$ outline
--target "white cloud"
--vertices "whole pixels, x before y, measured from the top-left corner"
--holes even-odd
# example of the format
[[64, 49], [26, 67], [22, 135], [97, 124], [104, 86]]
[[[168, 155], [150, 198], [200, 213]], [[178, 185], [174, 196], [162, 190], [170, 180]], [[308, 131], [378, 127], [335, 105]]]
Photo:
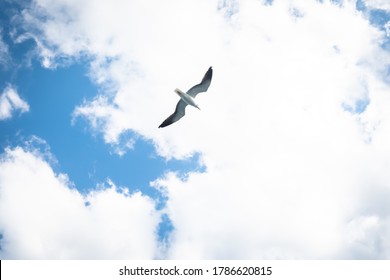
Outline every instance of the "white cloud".
[[11, 86], [7, 86], [1, 94], [0, 97], [0, 120], [3, 120], [11, 118], [15, 111], [19, 111], [22, 113], [28, 112], [29, 110], [29, 105], [25, 101], [21, 99], [16, 90]]
[[390, 11], [390, 2], [386, 0], [366, 0], [364, 1], [367, 7], [371, 9], [378, 9]]
[[83, 195], [73, 188], [66, 175], [54, 173], [52, 168], [37, 151], [30, 151], [19, 147], [12, 149], [7, 149], [1, 157], [0, 166], [0, 229], [2, 234], [0, 255], [1, 259], [123, 259], [138, 258], [145, 259], [156, 258], [158, 251], [156, 229], [160, 220], [160, 214], [156, 211], [154, 202], [149, 198], [139, 193], [130, 194], [116, 186], [111, 182], [96, 191]]
[[0, 65], [4, 66], [5, 64], [6, 66], [9, 60], [9, 48], [7, 44], [3, 41], [2, 37], [3, 37], [2, 33], [3, 33], [2, 29], [0, 27]]
[[389, 255], [390, 245], [388, 237], [390, 228], [389, 218], [384, 220], [376, 216], [362, 216], [354, 219], [348, 223], [347, 231], [348, 241], [351, 247], [351, 251], [347, 257], [352, 257], [366, 259], [375, 259], [379, 258], [388, 259]]
[[[382, 205], [388, 202], [373, 198], [366, 204], [363, 194], [381, 192], [388, 197], [390, 186], [390, 113], [390, 87], [385, 81], [390, 54], [379, 46], [386, 33], [372, 26], [356, 9], [354, 1], [343, 1], [342, 5], [328, 1], [273, 1], [272, 5], [263, 1], [226, 1], [222, 10], [220, 1], [167, 1], [161, 2], [133, 1], [100, 2], [92, 1], [37, 1], [36, 10], [24, 13], [26, 22], [41, 30], [41, 40], [55, 54], [51, 59], [64, 55], [76, 57], [86, 54], [93, 58], [89, 75], [102, 89], [100, 95], [76, 108], [75, 117], [85, 117], [97, 131], [102, 132], [107, 143], [114, 145], [125, 131], [131, 130], [152, 141], [161, 156], [182, 158], [199, 151], [207, 172], [191, 173], [184, 182], [172, 173], [154, 182], [167, 196], [167, 212], [175, 227], [167, 258], [388, 258], [390, 254], [388, 233], [390, 211]], [[173, 110], [178, 97], [171, 91], [176, 87], [187, 89], [200, 80], [210, 65], [214, 66], [214, 77], [208, 92], [196, 98], [203, 111], [187, 109], [187, 115], [177, 123], [164, 129], [156, 128]], [[367, 231], [381, 237], [380, 245], [367, 251], [358, 249], [361, 232]], [[377, 227], [366, 227], [365, 217], [376, 217]], [[363, 101], [369, 105], [363, 110], [356, 109], [357, 104]], [[376, 202], [383, 207], [372, 207]], [[42, 13], [48, 17], [42, 22]]]

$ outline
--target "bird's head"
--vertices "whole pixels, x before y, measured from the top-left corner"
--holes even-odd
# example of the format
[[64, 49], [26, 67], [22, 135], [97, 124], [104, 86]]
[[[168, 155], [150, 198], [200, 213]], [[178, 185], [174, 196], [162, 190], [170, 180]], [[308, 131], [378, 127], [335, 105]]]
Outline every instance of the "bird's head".
[[180, 97], [184, 95], [184, 91], [183, 93], [180, 89], [177, 88], [174, 90]]

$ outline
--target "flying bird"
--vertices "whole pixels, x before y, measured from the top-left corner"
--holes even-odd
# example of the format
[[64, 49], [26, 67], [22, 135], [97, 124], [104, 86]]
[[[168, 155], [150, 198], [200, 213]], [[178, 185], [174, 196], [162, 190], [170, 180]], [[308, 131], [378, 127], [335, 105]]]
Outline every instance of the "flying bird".
[[181, 119], [185, 114], [185, 109], [188, 104], [199, 109], [199, 106], [195, 103], [194, 99], [198, 93], [206, 92], [210, 85], [213, 71], [211, 66], [208, 70], [205, 74], [201, 82], [191, 88], [185, 93], [179, 89], [175, 89], [175, 92], [180, 96], [180, 100], [176, 106], [175, 112], [166, 119], [163, 122], [158, 128], [162, 128], [167, 126]]

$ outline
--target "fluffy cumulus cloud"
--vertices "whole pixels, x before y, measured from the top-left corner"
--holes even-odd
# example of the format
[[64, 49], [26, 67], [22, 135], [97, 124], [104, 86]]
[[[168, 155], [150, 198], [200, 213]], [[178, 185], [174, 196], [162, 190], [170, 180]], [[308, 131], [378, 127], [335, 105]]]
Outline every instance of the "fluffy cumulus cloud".
[[[81, 104], [74, 110], [74, 119], [84, 118], [113, 146], [128, 129], [152, 141], [161, 156], [180, 159], [199, 151], [205, 172], [190, 172], [184, 179], [171, 172], [152, 183], [168, 198], [164, 211], [174, 226], [165, 258], [390, 258], [390, 147], [390, 118], [389, 53], [381, 47], [386, 35], [383, 30], [370, 24], [365, 15], [357, 10], [355, 1], [277, 1], [232, 0], [220, 1], [81, 1], [35, 0], [30, 8], [23, 12], [26, 31], [37, 40], [44, 67], [56, 67], [65, 56], [71, 59], [89, 58], [90, 64], [89, 76], [101, 88], [98, 96]], [[30, 197], [38, 193], [28, 184], [14, 183], [22, 192], [9, 188], [5, 195], [15, 195], [14, 217], [27, 220], [16, 224], [27, 229], [20, 230], [10, 227], [11, 237], [19, 240], [12, 251], [29, 250], [40, 252], [49, 246], [52, 251], [43, 256], [58, 257], [54, 244], [80, 244], [70, 248], [69, 256], [76, 251], [80, 254], [90, 248], [105, 251], [107, 245], [112, 256], [123, 256], [135, 246], [145, 246], [144, 257], [153, 256], [153, 237], [150, 232], [155, 224], [151, 203], [140, 195], [125, 197], [111, 189], [93, 194], [97, 202], [86, 208], [80, 195], [72, 190], [41, 161], [20, 150], [12, 150], [3, 165], [23, 169], [31, 178], [27, 181], [53, 194], [37, 205]], [[178, 97], [171, 91], [176, 87], [186, 90], [199, 81], [209, 66], [214, 67], [214, 77], [208, 92], [197, 97], [201, 112], [188, 107], [186, 116], [176, 124], [163, 129], [156, 128], [172, 111]], [[27, 159], [39, 163], [53, 184], [41, 184]], [[46, 222], [36, 231], [32, 221], [60, 216], [66, 227], [58, 228]], [[129, 224], [116, 223], [109, 218], [115, 216], [113, 210], [118, 216], [129, 215]], [[23, 203], [30, 205], [31, 216], [23, 217], [19, 211], [26, 208]], [[124, 202], [109, 211], [110, 198]], [[22, 180], [21, 176], [1, 175], [9, 180]], [[130, 211], [134, 199], [142, 210]], [[68, 213], [77, 211], [83, 214], [70, 219]], [[37, 238], [42, 234], [63, 238]], [[128, 236], [141, 239], [135, 243], [131, 240]]]
[[54, 173], [49, 160], [44, 154], [32, 149], [17, 147], [7, 149], [0, 159], [0, 210], [1, 248], [0, 255], [1, 259], [118, 259], [140, 258], [144, 259], [155, 258], [157, 254], [156, 228], [161, 217], [155, 210], [155, 206], [153, 201], [139, 193], [130, 194], [117, 187], [111, 182], [97, 190], [86, 194], [81, 194], [74, 188], [66, 175]]
[[19, 94], [18, 93], [15, 88], [11, 86], [7, 86], [4, 90], [0, 95], [0, 120], [3, 120], [11, 118], [15, 112], [19, 111], [22, 113], [28, 112], [29, 110], [29, 106], [27, 102], [20, 98]]
[[389, 1], [385, 0], [365, 0], [364, 2], [367, 6], [368, 7], [372, 9], [378, 9], [390, 11], [390, 5]]

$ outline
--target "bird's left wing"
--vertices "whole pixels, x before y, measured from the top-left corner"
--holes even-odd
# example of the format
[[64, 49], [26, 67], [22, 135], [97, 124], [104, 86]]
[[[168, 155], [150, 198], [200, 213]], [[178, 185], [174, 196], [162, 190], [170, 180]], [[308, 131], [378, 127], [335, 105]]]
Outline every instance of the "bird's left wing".
[[178, 102], [174, 113], [172, 114], [166, 119], [163, 122], [159, 127], [160, 128], [165, 127], [177, 121], [182, 118], [185, 114], [185, 109], [187, 105], [181, 98], [179, 102]]

